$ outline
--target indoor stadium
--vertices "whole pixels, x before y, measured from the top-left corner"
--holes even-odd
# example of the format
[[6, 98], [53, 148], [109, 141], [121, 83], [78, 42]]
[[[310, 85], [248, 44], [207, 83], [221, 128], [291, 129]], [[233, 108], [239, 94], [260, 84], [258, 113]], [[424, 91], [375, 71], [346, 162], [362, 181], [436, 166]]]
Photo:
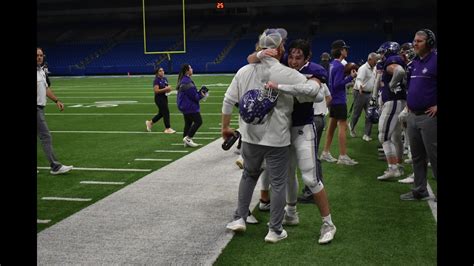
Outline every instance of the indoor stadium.
[[[422, 86], [415, 73], [432, 75], [431, 68], [411, 67], [429, 65], [425, 59], [437, 56], [437, 1], [335, 0], [136, 0], [132, 1], [54, 0], [37, 0], [37, 121], [36, 224], [38, 265], [116, 265], [120, 264], [169, 265], [438, 265], [437, 171], [436, 130], [409, 138], [411, 122], [424, 117], [436, 121], [436, 112], [431, 107], [418, 114], [409, 91]], [[284, 92], [285, 85], [297, 90], [316, 87], [321, 96], [326, 85], [333, 98], [325, 113], [317, 114], [311, 101], [310, 127], [315, 127], [312, 116], [322, 115], [322, 134], [317, 138], [302, 129], [293, 131], [298, 116], [289, 117], [281, 132], [272, 132], [271, 122], [285, 108], [292, 112], [303, 99]], [[249, 62], [251, 67], [268, 70], [270, 79], [257, 79], [262, 88], [238, 88], [243, 90], [268, 91], [272, 80], [277, 84], [279, 96], [262, 121], [249, 123], [244, 116], [250, 112], [240, 93], [236, 102], [231, 99], [232, 90], [240, 86]], [[304, 136], [315, 154], [310, 159], [318, 186], [304, 178], [299, 162], [304, 155], [292, 157], [293, 145], [285, 142], [291, 131]], [[298, 60], [294, 43], [309, 44], [307, 53], [301, 48], [304, 61], [323, 67], [322, 53], [330, 54], [326, 76], [309, 75], [291, 63]], [[348, 81], [342, 86], [345, 111], [342, 119], [330, 106], [337, 99], [335, 90], [336, 68], [346, 65], [357, 64], [358, 70], [348, 70], [342, 78]], [[289, 195], [291, 175], [285, 171], [296, 162], [297, 204]], [[367, 97], [364, 106], [374, 105], [378, 108], [376, 121], [368, 124], [369, 114], [358, 102], [364, 93]], [[372, 73], [372, 91], [364, 91], [366, 82], [357, 83], [363, 68]], [[226, 125], [242, 134], [232, 145], [222, 134]], [[279, 156], [280, 165], [267, 153], [261, 156], [256, 151], [273, 151], [286, 148], [290, 156]], [[263, 200], [261, 168], [271, 181], [268, 200]], [[252, 142], [254, 129], [269, 138], [275, 146]], [[323, 215], [318, 188], [323, 187], [330, 214]], [[303, 85], [272, 71], [277, 68], [299, 78], [304, 77]], [[376, 89], [386, 88], [395, 99], [386, 100]], [[334, 229], [326, 242], [324, 226], [327, 222]], [[190, 94], [194, 95], [192, 111], [185, 101]], [[406, 43], [411, 44], [412, 59], [403, 50]], [[311, 190], [309, 202], [304, 202], [305, 186]], [[262, 157], [268, 162], [251, 169]], [[427, 138], [435, 143], [433, 148], [426, 148]], [[405, 105], [406, 122], [399, 115]], [[249, 213], [242, 214], [241, 209], [249, 204]], [[409, 61], [389, 61], [393, 56]], [[393, 113], [385, 110], [393, 102]], [[272, 49], [279, 53], [276, 57], [269, 54]], [[427, 48], [428, 57], [420, 55]], [[291, 104], [283, 108], [286, 98]], [[298, 221], [288, 219], [295, 214]], [[237, 227], [231, 224], [243, 220]], [[251, 184], [247, 193], [241, 192]]]

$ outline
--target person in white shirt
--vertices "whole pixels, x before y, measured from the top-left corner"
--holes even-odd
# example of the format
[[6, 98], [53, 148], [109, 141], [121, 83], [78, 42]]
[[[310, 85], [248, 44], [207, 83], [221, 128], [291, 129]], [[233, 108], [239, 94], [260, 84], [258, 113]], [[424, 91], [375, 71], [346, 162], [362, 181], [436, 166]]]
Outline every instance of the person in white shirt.
[[[375, 83], [375, 67], [378, 57], [376, 53], [372, 52], [368, 56], [367, 62], [360, 67], [357, 74], [353, 92], [354, 100], [354, 107], [352, 117], [352, 119], [349, 123], [350, 134], [352, 137], [356, 136], [355, 128], [363, 109], [367, 115], [368, 106]], [[368, 141], [372, 140], [371, 136], [372, 124], [369, 119], [365, 118], [365, 125], [364, 134], [362, 138], [363, 140]]]
[[72, 170], [73, 166], [63, 165], [57, 160], [52, 147], [52, 138], [45, 119], [44, 110], [48, 98], [55, 102], [60, 111], [64, 111], [64, 104], [56, 97], [51, 89], [48, 85], [46, 73], [42, 67], [44, 59], [44, 54], [43, 49], [38, 47], [37, 50], [37, 132], [47, 159], [48, 159], [51, 168], [50, 173], [54, 175], [66, 173]]
[[225, 94], [222, 110], [222, 135], [225, 140], [234, 133], [230, 126], [230, 120], [233, 107], [249, 89], [261, 88], [276, 88], [279, 93], [277, 102], [267, 120], [262, 124], [248, 124], [240, 117], [239, 126], [242, 137], [242, 155], [245, 162], [242, 176], [239, 186], [237, 209], [234, 214], [233, 221], [227, 224], [226, 228], [237, 232], [246, 231], [246, 220], [252, 195], [262, 170], [261, 166], [265, 159], [266, 169], [270, 177], [272, 189], [270, 214], [269, 231], [265, 238], [266, 242], [274, 243], [286, 238], [287, 234], [282, 225], [286, 200], [286, 191], [289, 163], [289, 148], [291, 140], [290, 131], [294, 97], [300, 101], [316, 101], [320, 88], [320, 84], [316, 80], [308, 79], [297, 71], [280, 64], [279, 60], [284, 53], [284, 49], [281, 35], [277, 32], [268, 32], [261, 35], [259, 39], [259, 45], [262, 49], [273, 48], [279, 52], [274, 56], [261, 58], [262, 63], [245, 65], [237, 72]]

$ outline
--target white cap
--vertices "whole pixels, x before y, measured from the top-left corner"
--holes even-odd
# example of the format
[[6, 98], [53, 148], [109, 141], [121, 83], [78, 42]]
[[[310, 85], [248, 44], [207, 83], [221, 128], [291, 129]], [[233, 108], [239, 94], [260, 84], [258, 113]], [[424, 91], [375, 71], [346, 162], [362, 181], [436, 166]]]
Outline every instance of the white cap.
[[268, 34], [265, 33], [265, 32], [260, 36], [259, 41], [259, 46], [262, 48], [271, 48], [275, 49], [279, 47], [282, 41], [282, 36], [277, 32], [272, 32]]
[[269, 34], [275, 32], [279, 33], [281, 36], [283, 40], [287, 39], [287, 31], [283, 28], [269, 28], [264, 31], [264, 33]]

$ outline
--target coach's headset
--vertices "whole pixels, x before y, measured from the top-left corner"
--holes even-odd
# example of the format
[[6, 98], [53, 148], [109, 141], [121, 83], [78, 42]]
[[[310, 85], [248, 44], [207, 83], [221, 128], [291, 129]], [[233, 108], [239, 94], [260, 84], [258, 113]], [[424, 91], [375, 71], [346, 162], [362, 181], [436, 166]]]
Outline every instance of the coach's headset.
[[427, 28], [419, 30], [423, 32], [427, 35], [426, 43], [429, 48], [433, 48], [435, 46], [436, 42], [436, 38], [434, 33], [429, 29], [425, 29]]

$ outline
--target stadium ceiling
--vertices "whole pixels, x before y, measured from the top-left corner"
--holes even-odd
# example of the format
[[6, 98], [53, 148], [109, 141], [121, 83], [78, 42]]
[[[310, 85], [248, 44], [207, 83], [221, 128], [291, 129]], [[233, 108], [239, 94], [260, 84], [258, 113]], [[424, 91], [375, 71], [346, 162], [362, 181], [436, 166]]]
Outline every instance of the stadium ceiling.
[[[324, 12], [326, 10], [341, 10], [339, 11], [352, 10], [355, 8], [363, 8], [367, 10], [374, 10], [378, 11], [391, 8], [404, 9], [412, 9], [427, 6], [431, 6], [436, 5], [436, 0], [399, 0], [395, 1], [381, 0], [277, 0], [222, 0], [227, 8], [269, 9], [281, 7], [303, 7]], [[125, 13], [136, 13], [141, 11], [143, 1], [137, 0], [132, 1], [128, 0], [102, 1], [92, 0], [37, 0], [38, 16], [56, 16], [94, 14]], [[145, 0], [145, 3], [152, 8], [162, 11], [169, 10], [181, 10], [181, 1], [177, 0]], [[204, 0], [185, 0], [187, 10], [209, 10], [215, 8], [216, 1]]]

